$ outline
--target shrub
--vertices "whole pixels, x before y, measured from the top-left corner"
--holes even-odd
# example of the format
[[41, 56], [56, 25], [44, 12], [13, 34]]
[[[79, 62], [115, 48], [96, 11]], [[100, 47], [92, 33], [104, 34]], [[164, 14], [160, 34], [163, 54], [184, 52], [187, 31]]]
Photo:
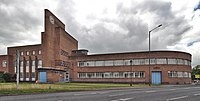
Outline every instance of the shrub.
[[0, 73], [0, 82], [6, 82], [11, 81], [11, 74], [9, 73]]

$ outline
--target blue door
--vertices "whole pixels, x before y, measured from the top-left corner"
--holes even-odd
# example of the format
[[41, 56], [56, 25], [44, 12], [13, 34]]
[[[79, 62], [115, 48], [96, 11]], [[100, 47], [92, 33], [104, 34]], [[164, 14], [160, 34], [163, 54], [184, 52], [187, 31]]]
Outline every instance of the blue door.
[[152, 84], [161, 84], [161, 72], [159, 71], [153, 71], [152, 74]]
[[42, 83], [46, 83], [46, 72], [40, 72], [40, 82]]

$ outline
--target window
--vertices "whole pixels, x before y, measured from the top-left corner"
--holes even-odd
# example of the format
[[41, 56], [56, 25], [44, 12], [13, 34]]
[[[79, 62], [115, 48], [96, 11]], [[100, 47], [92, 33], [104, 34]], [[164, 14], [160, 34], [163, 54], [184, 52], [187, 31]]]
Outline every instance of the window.
[[104, 74], [100, 72], [97, 72], [96, 74], [96, 78], [103, 78], [104, 76], [103, 77]]
[[156, 60], [157, 59], [154, 58], [150, 59], [150, 64], [156, 64]]
[[20, 52], [20, 55], [23, 56], [23, 52]]
[[35, 66], [35, 61], [32, 61], [32, 66]]
[[35, 72], [35, 61], [32, 61], [32, 72]]
[[2, 67], [6, 67], [7, 66], [7, 62], [8, 61], [4, 60], [2, 62]]
[[29, 61], [26, 61], [26, 72], [29, 72]]
[[105, 61], [105, 66], [113, 66], [113, 63], [115, 63], [111, 60], [107, 61]]
[[168, 64], [177, 64], [177, 60], [175, 59], [168, 59]]
[[145, 59], [139, 59], [139, 65], [144, 65], [145, 63]]
[[175, 71], [168, 71], [168, 77], [178, 77], [178, 73]]
[[189, 73], [187, 72], [183, 72], [183, 77], [187, 78], [188, 76], [189, 78]]
[[188, 65], [188, 64], [187, 60], [184, 60], [184, 65]]
[[104, 61], [96, 61], [96, 66], [104, 66]]
[[114, 60], [114, 65], [117, 66], [123, 66], [124, 61], [122, 60]]
[[27, 59], [26, 64], [26, 66], [29, 66], [29, 61]]
[[86, 73], [78, 73], [78, 77], [81, 78], [87, 78], [87, 77]]
[[20, 72], [23, 72], [23, 65], [24, 67], [23, 61], [20, 61]]
[[166, 59], [157, 59], [157, 64], [167, 64], [167, 63]]
[[113, 74], [113, 78], [119, 78], [119, 72], [114, 72]]
[[94, 73], [88, 72], [90, 73], [78, 73], [78, 78], [132, 78], [130, 77], [135, 78], [144, 78], [144, 72], [92, 72]]
[[35, 72], [32, 72], [31, 77], [34, 78], [35, 78]]
[[32, 55], [35, 55], [35, 51], [32, 51]]
[[184, 65], [184, 61], [181, 59], [177, 59], [177, 64], [182, 65]]
[[182, 78], [183, 76], [183, 72], [177, 72], [179, 78]]
[[132, 65], [139, 65], [140, 63], [139, 59], [135, 59], [132, 61]]
[[78, 64], [79, 67], [84, 67], [85, 66], [83, 61], [79, 61]]
[[28, 56], [29, 55], [29, 51], [26, 51], [26, 55]]
[[29, 74], [30, 73], [26, 72], [26, 78], [29, 78]]
[[95, 66], [95, 62], [93, 61], [87, 61], [86, 64], [86, 66]]
[[39, 49], [38, 54], [41, 55], [42, 53], [41, 49], [40, 51]]
[[23, 73], [20, 73], [20, 78], [23, 78], [24, 77]]
[[130, 60], [124, 60], [124, 65], [130, 65]]
[[145, 59], [144, 62], [145, 60], [145, 65], [148, 65], [149, 63], [149, 59]]
[[38, 60], [38, 68], [42, 68], [42, 60]]

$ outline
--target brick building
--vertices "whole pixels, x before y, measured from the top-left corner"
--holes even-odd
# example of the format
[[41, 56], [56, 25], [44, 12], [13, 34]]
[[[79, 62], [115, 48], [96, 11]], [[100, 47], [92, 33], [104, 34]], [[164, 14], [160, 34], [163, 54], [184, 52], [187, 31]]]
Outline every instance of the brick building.
[[[189, 53], [174, 51], [153, 51], [149, 53], [147, 52], [139, 52], [100, 54], [88, 55], [88, 50], [78, 50], [78, 41], [65, 31], [65, 25], [53, 14], [49, 10], [45, 9], [45, 17], [44, 21], [45, 27], [45, 31], [41, 33], [42, 37], [41, 36], [42, 44], [12, 47], [8, 47], [8, 55], [4, 55], [0, 56], [0, 72], [8, 72], [15, 76], [16, 70], [16, 50], [19, 50], [20, 54], [19, 70], [20, 72], [20, 81], [38, 81], [42, 83], [61, 82], [65, 82], [69, 81], [76, 82], [102, 82], [125, 83], [148, 83], [150, 82], [154, 84], [180, 84], [191, 83], [191, 56]], [[149, 63], [149, 55], [150, 57], [150, 66]]]

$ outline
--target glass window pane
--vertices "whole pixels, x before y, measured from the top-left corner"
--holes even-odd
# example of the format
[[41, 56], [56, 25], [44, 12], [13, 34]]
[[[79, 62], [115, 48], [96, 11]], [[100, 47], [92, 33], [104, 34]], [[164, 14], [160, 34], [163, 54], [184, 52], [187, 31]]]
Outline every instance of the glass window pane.
[[113, 66], [113, 63], [115, 63], [111, 60], [107, 61], [105, 61], [105, 66]]
[[157, 60], [156, 63], [159, 64], [167, 64], [167, 63], [166, 59], [155, 59]]
[[95, 66], [95, 61], [87, 61], [86, 64], [86, 66]]
[[168, 64], [177, 64], [177, 60], [175, 59], [168, 59]]
[[96, 61], [96, 66], [104, 66], [104, 61]]
[[123, 66], [124, 61], [122, 60], [114, 60], [114, 65], [117, 66]]

